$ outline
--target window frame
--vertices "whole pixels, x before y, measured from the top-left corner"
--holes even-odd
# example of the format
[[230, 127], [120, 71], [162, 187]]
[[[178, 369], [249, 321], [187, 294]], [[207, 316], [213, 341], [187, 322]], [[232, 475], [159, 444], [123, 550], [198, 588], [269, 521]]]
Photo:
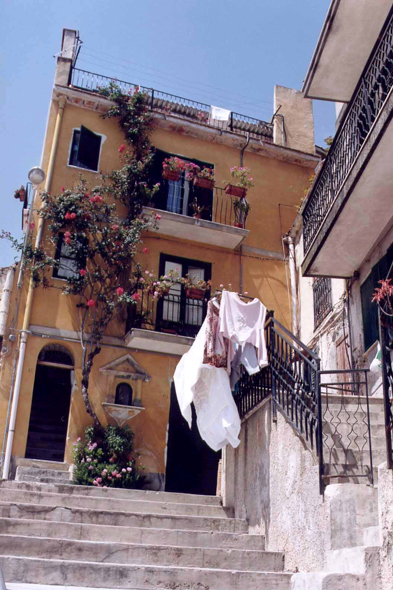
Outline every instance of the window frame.
[[70, 256], [61, 256], [61, 249], [63, 245], [64, 241], [64, 233], [60, 232], [58, 235], [58, 239], [57, 243], [54, 257], [57, 262], [58, 260], [60, 265], [53, 267], [52, 277], [59, 280], [63, 280], [67, 281], [70, 277], [71, 278], [79, 276], [77, 269], [72, 277], [63, 276], [59, 276], [60, 267], [61, 259], [69, 260], [77, 262], [78, 259]]
[[[175, 327], [178, 334], [187, 336], [188, 335], [196, 336], [206, 316], [207, 310], [207, 301], [210, 297], [208, 291], [202, 301], [202, 322], [200, 325], [194, 324], [186, 324], [185, 319], [186, 319], [187, 301], [185, 286], [181, 284], [180, 299], [179, 303], [180, 307], [180, 321], [178, 322], [163, 319], [163, 309], [165, 300], [165, 296], [159, 299], [157, 303], [156, 326], [156, 331], [162, 331], [163, 324], [167, 322]], [[212, 263], [161, 253], [159, 265], [159, 276], [165, 275], [165, 266], [166, 262], [171, 262], [177, 264], [182, 265], [182, 276], [185, 276], [188, 272], [189, 267], [194, 267], [204, 269], [204, 281], [211, 280], [212, 272]]]
[[74, 164], [70, 164], [72, 154], [72, 150], [74, 142], [74, 138], [75, 132], [81, 132], [82, 126], [86, 126], [82, 125], [78, 128], [72, 128], [71, 140], [69, 145], [69, 149], [67, 161], [67, 167], [78, 170], [82, 170], [95, 173], [99, 172], [99, 168], [102, 150], [103, 145], [106, 140], [106, 136], [103, 134], [94, 132], [86, 127], [87, 129], [93, 133], [101, 138], [96, 170], [88, 168], [81, 167]]

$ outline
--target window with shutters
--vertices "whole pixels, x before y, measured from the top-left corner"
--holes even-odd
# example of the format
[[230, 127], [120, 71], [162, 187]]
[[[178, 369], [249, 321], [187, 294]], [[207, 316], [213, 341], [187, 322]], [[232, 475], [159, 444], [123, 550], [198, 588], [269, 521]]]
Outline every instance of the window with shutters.
[[102, 141], [102, 136], [93, 132], [82, 125], [80, 129], [74, 129], [72, 140], [69, 161], [69, 165], [98, 172], [98, 167]]
[[53, 277], [61, 279], [75, 278], [79, 276], [78, 270], [85, 267], [86, 259], [81, 253], [80, 259], [72, 252], [64, 240], [64, 234], [60, 232], [55, 255], [55, 258], [58, 262], [58, 266], [53, 268]]
[[366, 352], [379, 337], [378, 314], [378, 307], [375, 302], [371, 302], [375, 288], [379, 286], [379, 281], [388, 278], [393, 278], [393, 244], [388, 250], [385, 256], [378, 261], [373, 267], [371, 272], [361, 286], [361, 296], [364, 342], [364, 348]]

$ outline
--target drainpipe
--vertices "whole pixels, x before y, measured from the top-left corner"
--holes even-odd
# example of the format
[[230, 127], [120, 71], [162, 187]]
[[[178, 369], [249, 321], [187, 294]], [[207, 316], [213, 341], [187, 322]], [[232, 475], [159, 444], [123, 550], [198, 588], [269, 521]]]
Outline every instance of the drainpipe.
[[295, 251], [293, 239], [290, 235], [283, 239], [288, 244], [289, 250], [289, 265], [290, 275], [291, 291], [292, 313], [292, 331], [297, 338], [298, 334], [297, 309], [296, 279], [296, 274]]
[[250, 133], [247, 132], [247, 139], [246, 143], [241, 150], [240, 155], [240, 166], [243, 167], [243, 158], [244, 152], [248, 145], [250, 140]]
[[[30, 277], [22, 328], [20, 332], [20, 346], [14, 389], [8, 432], [2, 478], [8, 479], [9, 475], [13, 442], [16, 422], [20, 391], [26, 347], [28, 335], [34, 295], [34, 283], [32, 277]], [[45, 187], [46, 193], [50, 190], [61, 127], [66, 101], [64, 97], [59, 98], [59, 108], [57, 113], [54, 133], [49, 161]], [[38, 223], [37, 234], [35, 244], [36, 250], [40, 245], [44, 228], [44, 219], [39, 216]]]
[[15, 273], [15, 266], [13, 266], [8, 269], [0, 303], [0, 337], [4, 337], [6, 332], [7, 323], [9, 311], [10, 303], [10, 298], [12, 293]]

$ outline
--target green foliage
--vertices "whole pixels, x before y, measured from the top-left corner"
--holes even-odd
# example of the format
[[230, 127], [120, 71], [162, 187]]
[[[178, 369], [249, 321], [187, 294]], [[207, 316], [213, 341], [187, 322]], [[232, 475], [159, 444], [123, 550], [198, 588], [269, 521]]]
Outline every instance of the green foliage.
[[145, 478], [140, 472], [142, 468], [136, 465], [137, 456], [133, 453], [133, 433], [128, 426], [122, 428], [110, 425], [103, 429], [97, 429], [92, 426], [87, 427], [85, 431], [85, 440], [78, 439], [74, 444], [73, 456], [75, 465], [74, 478], [74, 483], [78, 485], [93, 485], [99, 487], [108, 487], [134, 489], [142, 486]]

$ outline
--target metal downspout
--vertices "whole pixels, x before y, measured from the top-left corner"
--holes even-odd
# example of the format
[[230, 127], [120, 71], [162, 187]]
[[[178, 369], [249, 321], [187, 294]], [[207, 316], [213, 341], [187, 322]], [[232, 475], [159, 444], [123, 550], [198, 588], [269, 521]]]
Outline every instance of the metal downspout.
[[288, 236], [283, 240], [287, 242], [289, 249], [289, 268], [290, 272], [291, 292], [292, 314], [292, 331], [295, 336], [298, 337], [297, 307], [296, 277], [295, 249], [294, 246], [293, 237]]
[[[22, 377], [26, 346], [28, 335], [34, 295], [34, 283], [32, 277], [30, 278], [22, 328], [20, 332], [21, 336], [19, 354], [16, 371], [15, 383], [12, 402], [3, 469], [2, 479], [8, 479], [9, 477], [11, 458], [15, 429]], [[55, 126], [45, 186], [45, 191], [49, 192], [53, 175], [54, 166], [59, 140], [62, 120], [66, 103], [65, 97], [59, 98], [59, 106]], [[40, 245], [44, 228], [44, 219], [39, 216], [35, 248], [38, 249]]]

